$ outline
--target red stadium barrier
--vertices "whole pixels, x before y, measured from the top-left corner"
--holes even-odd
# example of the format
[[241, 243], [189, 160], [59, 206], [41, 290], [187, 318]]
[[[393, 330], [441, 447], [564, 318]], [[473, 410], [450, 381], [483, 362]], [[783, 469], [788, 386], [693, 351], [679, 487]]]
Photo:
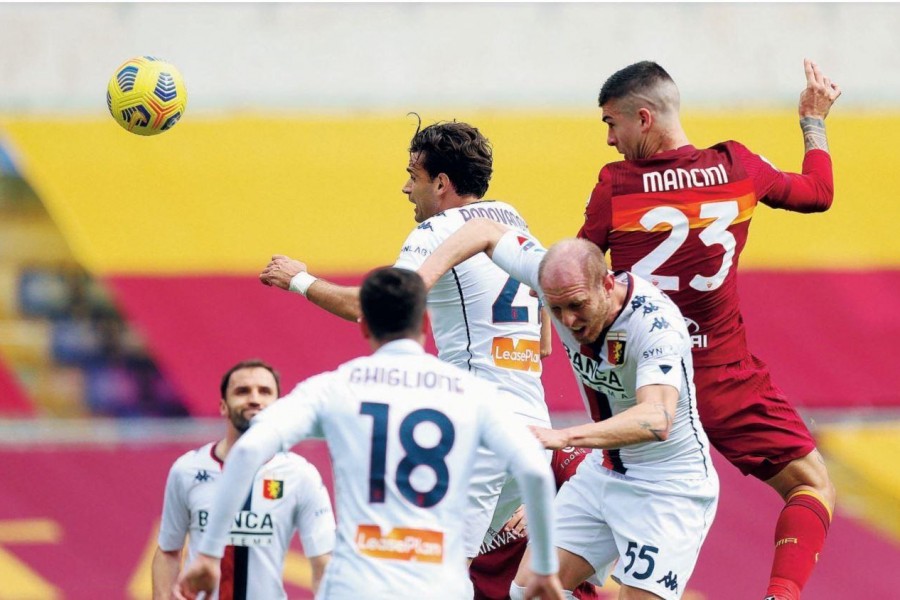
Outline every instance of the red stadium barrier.
[[[0, 450], [5, 485], [0, 486], [0, 581], [5, 582], [2, 597], [83, 600], [102, 598], [150, 599], [149, 561], [155, 546], [155, 527], [161, 508], [164, 484], [170, 465], [181, 453], [200, 444], [158, 446], [55, 447], [22, 451]], [[772, 524], [781, 505], [773, 491], [746, 477], [716, 456], [723, 489], [717, 516], [684, 599], [691, 600], [758, 600], [765, 588], [772, 554]], [[828, 543], [804, 596], [818, 600], [843, 600], [847, 598], [892, 598], [900, 587], [900, 570], [884, 567], [900, 563], [900, 547], [838, 513], [831, 527]], [[328, 487], [334, 490], [326, 448], [322, 442], [305, 442], [297, 450], [319, 468]], [[292, 583], [286, 586], [291, 598], [311, 598], [307, 589]]]

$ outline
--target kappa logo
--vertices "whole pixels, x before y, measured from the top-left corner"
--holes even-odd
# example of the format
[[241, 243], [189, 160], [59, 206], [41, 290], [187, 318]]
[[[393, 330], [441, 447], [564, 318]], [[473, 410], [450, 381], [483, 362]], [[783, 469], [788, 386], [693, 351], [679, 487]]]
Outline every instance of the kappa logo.
[[208, 471], [204, 469], [202, 469], [197, 472], [195, 476], [194, 481], [201, 482], [205, 482], [210, 480], [210, 475]]
[[661, 583], [665, 587], [673, 591], [677, 591], [678, 588], [677, 575], [670, 571], [667, 574], [657, 581], [657, 583]]
[[433, 228], [432, 224], [427, 221], [417, 226], [417, 229], [424, 230], [429, 230], [434, 231]]

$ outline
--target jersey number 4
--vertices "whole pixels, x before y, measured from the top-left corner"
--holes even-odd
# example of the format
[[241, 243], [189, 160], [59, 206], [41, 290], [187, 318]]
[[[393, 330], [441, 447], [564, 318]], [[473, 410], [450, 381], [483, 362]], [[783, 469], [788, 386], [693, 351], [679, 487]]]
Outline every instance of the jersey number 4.
[[[646, 256], [634, 264], [631, 270], [638, 275], [652, 282], [660, 289], [666, 291], [676, 291], [681, 289], [680, 277], [660, 275], [655, 272], [674, 255], [687, 239], [690, 228], [688, 216], [678, 209], [670, 206], [660, 206], [648, 211], [640, 220], [640, 224], [648, 231], [659, 225], [666, 224], [671, 227], [669, 236]], [[715, 219], [699, 234], [699, 238], [706, 246], [721, 245], [725, 250], [719, 271], [711, 277], [696, 274], [689, 283], [690, 287], [699, 291], [711, 291], [721, 287], [733, 263], [736, 241], [733, 235], [727, 228], [739, 217], [739, 206], [736, 200], [700, 204], [700, 219]]]
[[[395, 479], [398, 490], [409, 501], [417, 506], [426, 508], [434, 506], [441, 501], [447, 492], [449, 481], [449, 471], [445, 459], [452, 447], [455, 439], [455, 430], [451, 421], [445, 414], [433, 409], [418, 409], [408, 414], [401, 423], [399, 429], [399, 440], [406, 454], [397, 465]], [[382, 403], [362, 402], [359, 414], [371, 416], [373, 421], [369, 483], [369, 502], [382, 504], [385, 500], [385, 480], [388, 438], [388, 421], [390, 405]], [[437, 427], [440, 434], [437, 444], [431, 447], [422, 447], [416, 440], [414, 434], [416, 427], [423, 423], [430, 423]], [[411, 481], [412, 471], [420, 466], [429, 467], [434, 472], [435, 482], [430, 490], [414, 490]]]

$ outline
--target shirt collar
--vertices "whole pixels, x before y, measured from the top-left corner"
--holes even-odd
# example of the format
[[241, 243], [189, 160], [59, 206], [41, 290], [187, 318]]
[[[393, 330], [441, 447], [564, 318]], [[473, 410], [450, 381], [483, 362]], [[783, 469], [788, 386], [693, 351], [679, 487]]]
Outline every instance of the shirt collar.
[[381, 346], [375, 353], [379, 355], [384, 354], [394, 355], [399, 354], [424, 354], [425, 352], [424, 348], [417, 342], [411, 339], [405, 338], [389, 342]]

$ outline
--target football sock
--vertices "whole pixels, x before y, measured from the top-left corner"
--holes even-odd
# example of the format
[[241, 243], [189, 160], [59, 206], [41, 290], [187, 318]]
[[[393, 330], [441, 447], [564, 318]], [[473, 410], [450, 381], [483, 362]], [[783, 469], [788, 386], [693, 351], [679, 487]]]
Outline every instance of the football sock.
[[[509, 594], [510, 600], [525, 600], [525, 588], [517, 585], [513, 582], [511, 585]], [[563, 594], [566, 599], [576, 600], [576, 598], [572, 591], [567, 590], [563, 590]]]
[[512, 581], [509, 593], [510, 600], [525, 600], [525, 588], [516, 584]]
[[802, 589], [810, 577], [824, 543], [831, 520], [831, 514], [825, 503], [815, 492], [804, 490], [791, 495], [781, 512], [775, 528], [775, 551], [772, 569], [766, 595], [782, 600], [798, 600]]

